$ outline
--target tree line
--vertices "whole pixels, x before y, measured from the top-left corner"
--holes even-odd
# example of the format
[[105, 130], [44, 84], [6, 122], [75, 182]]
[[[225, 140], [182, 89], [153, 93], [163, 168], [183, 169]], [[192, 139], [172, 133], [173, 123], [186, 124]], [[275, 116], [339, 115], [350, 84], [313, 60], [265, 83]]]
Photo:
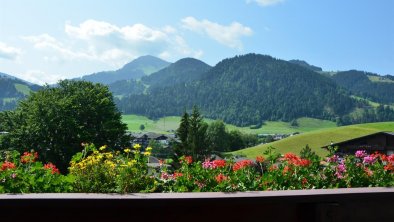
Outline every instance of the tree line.
[[233, 130], [229, 131], [222, 120], [217, 120], [209, 124], [205, 122], [197, 106], [194, 106], [191, 113], [184, 112], [181, 119], [180, 125], [176, 132], [180, 142], [174, 145], [175, 147], [174, 151], [177, 156], [189, 155], [198, 160], [203, 160], [213, 153], [227, 152], [236, 150], [256, 145], [258, 144], [258, 139], [256, 135], [242, 133], [237, 130]]

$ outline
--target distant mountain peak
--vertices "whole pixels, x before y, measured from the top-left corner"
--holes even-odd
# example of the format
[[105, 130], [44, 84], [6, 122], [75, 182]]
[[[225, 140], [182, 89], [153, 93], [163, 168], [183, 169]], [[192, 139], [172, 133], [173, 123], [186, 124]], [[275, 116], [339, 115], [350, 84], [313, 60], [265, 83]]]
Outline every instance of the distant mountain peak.
[[146, 55], [137, 58], [130, 62], [126, 64], [121, 68], [115, 71], [108, 71], [95, 73], [88, 75], [82, 76], [81, 79], [97, 83], [110, 84], [121, 80], [138, 79], [142, 77], [150, 74], [166, 67], [172, 63], [168, 62], [156, 57], [150, 55]]
[[173, 85], [181, 83], [185, 83], [199, 79], [202, 75], [212, 67], [200, 60], [192, 58], [183, 58], [168, 66], [154, 73], [149, 76], [144, 77], [142, 80], [147, 84], [151, 85], [151, 87], [161, 87]]

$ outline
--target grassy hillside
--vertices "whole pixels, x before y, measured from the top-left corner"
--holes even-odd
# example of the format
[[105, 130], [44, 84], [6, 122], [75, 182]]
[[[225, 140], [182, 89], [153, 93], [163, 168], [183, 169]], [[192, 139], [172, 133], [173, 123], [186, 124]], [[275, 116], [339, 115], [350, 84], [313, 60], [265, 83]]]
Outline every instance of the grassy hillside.
[[382, 122], [380, 123], [376, 123], [360, 124], [348, 126], [333, 128], [319, 130], [301, 134], [268, 144], [260, 145], [253, 147], [233, 152], [231, 153], [236, 154], [245, 155], [252, 158], [258, 155], [262, 155], [266, 148], [270, 146], [275, 147], [279, 153], [284, 153], [288, 152], [299, 153], [302, 148], [307, 144], [318, 154], [322, 156], [327, 155], [327, 152], [319, 147], [323, 146], [328, 145], [332, 142], [336, 143], [358, 137], [366, 135], [380, 131], [394, 131], [394, 122]]
[[25, 95], [29, 95], [32, 90], [26, 85], [17, 83], [15, 83], [15, 87], [17, 91]]
[[[290, 123], [286, 122], [276, 121], [267, 121], [261, 128], [257, 129], [251, 129], [248, 127], [239, 127], [230, 124], [226, 124], [228, 130], [232, 130], [237, 129], [245, 133], [251, 133], [255, 134], [266, 133], [283, 133], [304, 132], [308, 132], [320, 129], [336, 127], [336, 123], [329, 121], [310, 118], [300, 118], [296, 120], [298, 121], [299, 127], [291, 127]], [[163, 133], [168, 133], [168, 131], [175, 130], [179, 127], [180, 117], [176, 117], [174, 116], [162, 118], [156, 121], [151, 120], [146, 117], [137, 115], [123, 115], [123, 120], [128, 126], [128, 130], [135, 132], [140, 131], [139, 128], [142, 123], [145, 127], [145, 131]], [[213, 121], [212, 119], [205, 119], [206, 122], [209, 123]]]
[[122, 118], [123, 122], [127, 124], [129, 130], [133, 132], [139, 132], [140, 130], [140, 125], [144, 124], [145, 128], [144, 131], [151, 132], [164, 133], [168, 133], [168, 131], [175, 130], [177, 129], [179, 125], [180, 117], [168, 117], [162, 118], [156, 121], [147, 118], [147, 117], [136, 115], [123, 115]]

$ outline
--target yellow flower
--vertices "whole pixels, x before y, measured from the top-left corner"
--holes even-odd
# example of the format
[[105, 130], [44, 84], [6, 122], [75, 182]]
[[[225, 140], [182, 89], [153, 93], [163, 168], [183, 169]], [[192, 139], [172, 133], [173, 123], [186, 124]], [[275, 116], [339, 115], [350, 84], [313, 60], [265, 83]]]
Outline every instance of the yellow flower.
[[130, 153], [128, 152], [132, 151], [128, 148], [124, 149], [125, 154], [126, 153]]
[[152, 151], [152, 147], [147, 147], [146, 150], [148, 152]]
[[132, 147], [134, 147], [134, 149], [138, 150], [142, 147], [141, 146], [140, 144], [136, 144]]
[[93, 150], [93, 154], [95, 154], [95, 155], [99, 153], [96, 149], [94, 152]]
[[99, 150], [102, 151], [106, 149], [107, 147], [107, 145], [104, 145], [100, 147]]
[[132, 166], [132, 165], [136, 164], [137, 161], [135, 160], [131, 160], [133, 161], [128, 161], [127, 164], [128, 166]]
[[150, 156], [151, 154], [151, 152], [144, 152], [144, 156]]
[[108, 159], [112, 159], [113, 158], [113, 154], [111, 153], [105, 153], [105, 157]]

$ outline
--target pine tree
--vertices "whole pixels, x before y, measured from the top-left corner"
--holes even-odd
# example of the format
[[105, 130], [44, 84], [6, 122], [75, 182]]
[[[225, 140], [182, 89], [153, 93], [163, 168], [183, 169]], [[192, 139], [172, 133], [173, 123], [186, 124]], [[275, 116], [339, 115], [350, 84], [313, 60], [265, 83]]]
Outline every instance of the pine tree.
[[205, 136], [208, 126], [203, 120], [203, 118], [200, 112], [196, 106], [194, 106], [190, 117], [187, 143], [188, 143], [189, 147], [188, 148], [190, 151], [194, 159], [199, 160], [203, 160], [209, 153], [209, 152], [206, 145], [206, 140]]
[[179, 155], [184, 155], [188, 154], [186, 153], [188, 145], [188, 140], [189, 124], [189, 114], [185, 111], [183, 115], [182, 116], [179, 127], [176, 133], [181, 142], [182, 143], [178, 145], [178, 149], [175, 151], [177, 151]]

